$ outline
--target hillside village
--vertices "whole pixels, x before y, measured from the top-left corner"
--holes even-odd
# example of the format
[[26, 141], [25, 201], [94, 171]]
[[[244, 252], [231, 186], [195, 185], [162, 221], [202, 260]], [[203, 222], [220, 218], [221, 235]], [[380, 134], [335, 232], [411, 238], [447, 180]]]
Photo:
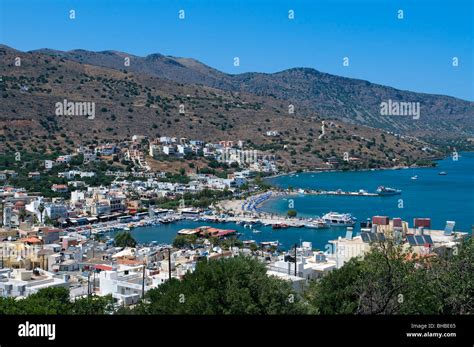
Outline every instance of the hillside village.
[[[352, 227], [348, 227], [346, 237], [330, 241], [332, 251], [313, 249], [311, 242], [302, 242], [291, 250], [281, 250], [275, 241], [257, 243], [251, 240], [240, 240], [237, 230], [212, 227], [214, 222], [243, 223], [251, 228], [255, 225], [271, 225], [275, 228], [308, 227], [316, 221], [286, 216], [273, 216], [258, 210], [258, 205], [273, 194], [293, 194], [267, 186], [260, 178], [279, 173], [273, 156], [263, 154], [239, 141], [220, 141], [213, 144], [198, 140], [165, 136], [153, 139], [135, 135], [127, 142], [107, 142], [97, 146], [86, 145], [76, 148], [75, 152], [21, 166], [19, 170], [3, 170], [0, 174], [3, 186], [0, 190], [1, 210], [0, 246], [2, 254], [0, 276], [0, 295], [8, 297], [25, 297], [48, 287], [68, 287], [72, 298], [94, 295], [100, 296], [111, 295], [118, 306], [136, 305], [145, 292], [162, 284], [170, 278], [180, 278], [194, 270], [199, 260], [247, 256], [256, 257], [266, 265], [269, 275], [290, 282], [294, 290], [301, 293], [311, 280], [324, 276], [334, 269], [341, 268], [345, 262], [370, 250], [371, 243], [392, 238], [426, 257], [450, 251], [469, 234], [454, 230], [454, 225], [448, 223], [444, 231], [432, 230], [429, 218], [416, 219], [411, 227], [409, 222], [375, 215], [370, 223], [366, 223], [359, 236], [353, 235]], [[179, 230], [173, 244], [138, 243], [129, 235], [130, 229], [174, 223], [185, 220], [202, 222], [201, 228]], [[196, 158], [207, 160], [210, 166], [195, 167], [175, 173], [152, 170], [155, 161], [185, 159], [185, 163], [197, 162]], [[341, 163], [336, 157], [327, 157], [325, 170], [334, 170]], [[121, 245], [117, 235], [130, 237]], [[25, 183], [30, 184], [26, 189], [10, 182]], [[234, 210], [228, 201], [243, 206]], [[270, 132], [267, 136], [278, 136], [277, 132]], [[29, 164], [36, 169], [28, 172]], [[101, 163], [108, 163], [99, 170]]]

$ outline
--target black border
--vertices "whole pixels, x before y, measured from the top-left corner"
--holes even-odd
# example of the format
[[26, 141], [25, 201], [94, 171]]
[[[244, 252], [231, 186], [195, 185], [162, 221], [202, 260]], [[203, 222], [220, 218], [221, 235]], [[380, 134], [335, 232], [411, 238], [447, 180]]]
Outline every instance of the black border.
[[[277, 343], [282, 345], [284, 340], [292, 344], [301, 344], [308, 341], [313, 346], [324, 342], [337, 346], [349, 344], [354, 346], [363, 345], [394, 345], [398, 346], [409, 345], [474, 346], [474, 316], [296, 316], [142, 316], [138, 315], [70, 316], [2, 316], [0, 318], [0, 347], [21, 346], [31, 345], [38, 346], [64, 346], [68, 345], [99, 346], [120, 346], [126, 343], [136, 346], [140, 344], [158, 345], [163, 344], [172, 345], [190, 343], [194, 345], [211, 344], [234, 344], [247, 345]], [[44, 337], [18, 337], [18, 325], [26, 322], [35, 323], [56, 323], [56, 338], [53, 342]], [[407, 337], [407, 333], [426, 332], [456, 333], [456, 337]], [[435, 328], [422, 330], [412, 327], [412, 324], [434, 324]], [[451, 328], [436, 328], [438, 324], [451, 325]]]

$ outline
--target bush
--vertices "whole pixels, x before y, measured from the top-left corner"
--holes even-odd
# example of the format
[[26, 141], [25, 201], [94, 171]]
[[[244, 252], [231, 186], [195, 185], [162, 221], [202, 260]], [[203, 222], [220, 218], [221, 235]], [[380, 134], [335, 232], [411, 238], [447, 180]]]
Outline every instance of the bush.
[[233, 258], [198, 262], [196, 269], [193, 273], [187, 273], [181, 281], [173, 279], [146, 293], [147, 300], [139, 305], [135, 312], [142, 314], [220, 314], [296, 314], [305, 312], [298, 296], [292, 291], [290, 283], [274, 277], [267, 276], [265, 265], [257, 260], [249, 257], [237, 257]]

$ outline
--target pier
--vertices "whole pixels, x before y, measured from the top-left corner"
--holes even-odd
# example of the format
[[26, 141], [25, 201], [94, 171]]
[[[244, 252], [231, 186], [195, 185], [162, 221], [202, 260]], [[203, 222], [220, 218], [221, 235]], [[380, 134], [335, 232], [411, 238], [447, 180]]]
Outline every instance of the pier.
[[334, 191], [314, 190], [306, 190], [305, 189], [304, 194], [315, 195], [327, 195], [348, 196], [353, 196], [374, 197], [378, 197], [383, 195], [376, 193], [370, 193], [366, 191], [361, 190], [359, 191], [346, 191], [338, 190]]

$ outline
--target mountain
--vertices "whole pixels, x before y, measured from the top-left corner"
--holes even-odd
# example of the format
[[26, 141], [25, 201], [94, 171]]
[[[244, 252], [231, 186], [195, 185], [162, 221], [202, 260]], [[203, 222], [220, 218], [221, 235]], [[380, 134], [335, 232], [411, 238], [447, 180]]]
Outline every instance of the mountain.
[[[165, 77], [158, 77], [148, 71], [131, 72], [126, 69], [108, 68], [98, 60], [87, 59], [90, 63], [81, 62], [78, 55], [70, 59], [75, 54], [85, 57], [118, 59], [124, 54], [119, 52], [95, 53], [80, 51], [65, 53], [49, 50], [22, 52], [0, 46], [0, 91], [1, 95], [0, 114], [0, 149], [7, 152], [20, 151], [71, 153], [78, 145], [129, 140], [134, 135], [187, 137], [211, 142], [242, 140], [252, 147], [277, 158], [280, 166], [290, 169], [323, 167], [327, 157], [334, 156], [343, 159], [345, 152], [360, 159], [360, 165], [374, 167], [411, 163], [417, 160], [439, 155], [437, 150], [427, 151], [427, 143], [414, 138], [395, 136], [379, 129], [351, 124], [319, 115], [309, 108], [301, 106], [295, 114], [289, 114], [287, 103], [273, 97], [194, 84], [177, 82]], [[210, 79], [218, 79], [219, 73], [211, 73], [195, 61], [154, 55], [146, 59], [157, 60], [168, 75], [173, 68], [182, 73], [189, 70], [195, 71], [196, 78], [205, 75]], [[89, 119], [85, 116], [60, 115], [56, 112], [58, 103], [73, 102], [89, 102], [95, 104], [95, 119]], [[266, 136], [266, 131], [277, 130], [281, 135], [276, 137]], [[15, 58], [21, 58], [21, 66], [15, 66]], [[323, 119], [326, 123], [324, 134], [321, 138]], [[149, 67], [149, 63], [143, 61], [143, 69]], [[179, 113], [180, 105], [184, 105], [184, 113]]]
[[[41, 53], [57, 55], [70, 60], [88, 64], [123, 70], [125, 57], [130, 57], [130, 65], [127, 70], [167, 79], [180, 83], [197, 84], [234, 92], [245, 92], [279, 99], [295, 106], [296, 114], [303, 107], [311, 110], [322, 117], [337, 119], [350, 123], [385, 129], [396, 133], [420, 137], [432, 141], [434, 135], [439, 139], [454, 139], [474, 137], [474, 103], [447, 96], [418, 93], [396, 89], [362, 80], [341, 77], [325, 73], [309, 68], [295, 68], [271, 74], [259, 73], [246, 73], [235, 75], [226, 74], [193, 59], [179, 58], [156, 54], [140, 57], [116, 51], [93, 52], [78, 50], [65, 52], [45, 50], [40, 50]], [[390, 101], [399, 102], [420, 103], [419, 120], [409, 116], [391, 116], [381, 115], [381, 103]]]

